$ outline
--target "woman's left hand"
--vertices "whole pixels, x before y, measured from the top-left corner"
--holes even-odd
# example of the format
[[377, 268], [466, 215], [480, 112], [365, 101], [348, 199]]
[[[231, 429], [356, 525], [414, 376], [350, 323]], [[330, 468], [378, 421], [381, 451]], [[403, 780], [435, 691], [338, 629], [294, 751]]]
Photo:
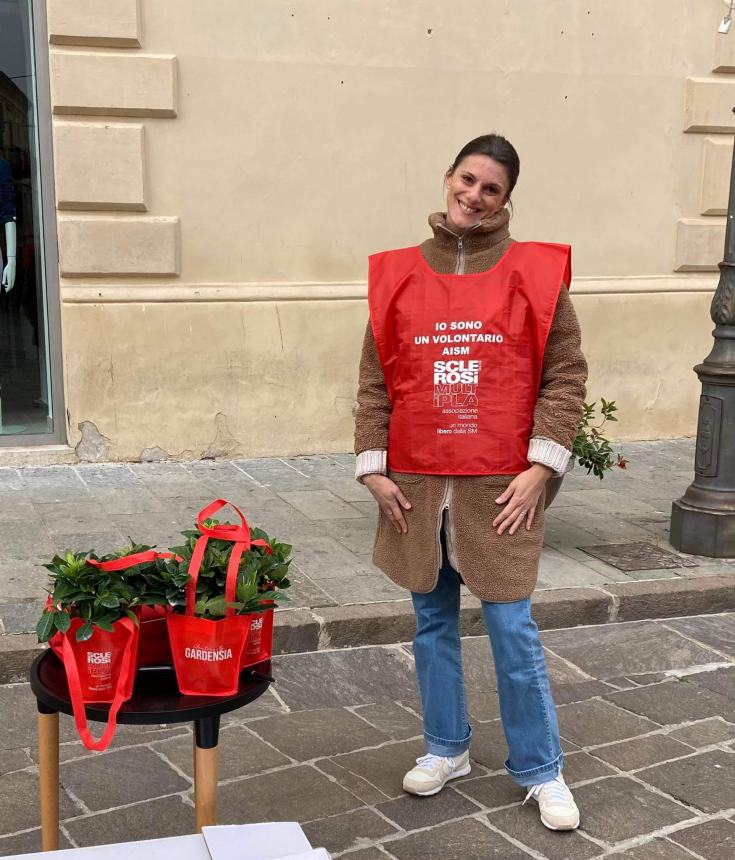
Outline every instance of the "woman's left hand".
[[543, 465], [534, 463], [530, 468], [515, 477], [504, 492], [495, 500], [499, 504], [506, 504], [503, 509], [493, 522], [493, 527], [497, 529], [498, 534], [502, 534], [506, 529], [512, 536], [525, 520], [527, 530], [530, 530], [535, 518], [538, 502], [547, 480], [553, 475], [553, 470]]

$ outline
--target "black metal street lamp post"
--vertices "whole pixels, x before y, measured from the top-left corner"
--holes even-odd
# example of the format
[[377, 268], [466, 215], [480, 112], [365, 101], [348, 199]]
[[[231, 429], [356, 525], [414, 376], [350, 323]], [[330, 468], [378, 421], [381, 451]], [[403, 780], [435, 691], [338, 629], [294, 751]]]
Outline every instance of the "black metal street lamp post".
[[735, 557], [735, 151], [734, 147], [727, 216], [724, 260], [719, 265], [721, 275], [709, 312], [714, 323], [714, 346], [703, 362], [694, 368], [702, 384], [697, 432], [694, 479], [682, 497], [672, 503], [670, 539], [672, 545], [683, 552], [710, 557]]

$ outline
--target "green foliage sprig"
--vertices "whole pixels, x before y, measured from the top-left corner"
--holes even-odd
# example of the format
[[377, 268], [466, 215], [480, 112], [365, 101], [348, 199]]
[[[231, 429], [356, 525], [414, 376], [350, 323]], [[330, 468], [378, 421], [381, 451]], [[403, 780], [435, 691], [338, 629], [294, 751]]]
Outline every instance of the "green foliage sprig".
[[[196, 616], [214, 619], [223, 618], [228, 607], [233, 607], [238, 615], [263, 612], [273, 607], [276, 602], [288, 599], [282, 592], [291, 585], [288, 575], [292, 546], [272, 540], [262, 529], [250, 528], [251, 539], [264, 539], [272, 551], [269, 555], [263, 547], [255, 546], [243, 553], [239, 564], [236, 591], [236, 601], [230, 604], [225, 603], [225, 587], [227, 567], [234, 543], [210, 537], [207, 543], [197, 581], [195, 610]], [[182, 531], [186, 541], [183, 545], [170, 548], [172, 552], [181, 557], [182, 561], [171, 560], [164, 563], [172, 576], [180, 576], [182, 572], [187, 572], [196, 542], [200, 535], [198, 530]], [[171, 601], [175, 611], [182, 611], [185, 603], [185, 586], [177, 602]], [[219, 521], [213, 519], [205, 521], [207, 526], [218, 525]]]
[[[40, 642], [47, 642], [55, 633], [68, 631], [73, 618], [81, 618], [84, 622], [76, 631], [76, 639], [81, 642], [91, 637], [95, 626], [112, 633], [114, 622], [126, 616], [138, 624], [134, 608], [143, 605], [165, 605], [168, 600], [168, 592], [149, 586], [149, 576], [163, 566], [162, 560], [140, 564], [123, 571], [103, 571], [88, 563], [90, 559], [106, 561], [149, 550], [148, 546], [131, 543], [131, 545], [99, 558], [93, 551], [79, 552], [66, 551], [63, 555], [55, 555], [51, 562], [44, 566], [50, 571], [52, 587], [49, 604], [44, 610], [37, 624], [36, 631]], [[181, 586], [177, 581], [176, 586], [177, 593]], [[161, 576], [169, 576], [164, 570]]]
[[605, 472], [616, 466], [623, 469], [627, 468], [627, 462], [621, 454], [613, 451], [611, 443], [603, 434], [603, 430], [607, 422], [617, 422], [615, 402], [600, 398], [600, 418], [596, 416], [597, 402], [590, 404], [584, 403], [584, 411], [572, 449], [572, 455], [580, 465], [603, 480]]

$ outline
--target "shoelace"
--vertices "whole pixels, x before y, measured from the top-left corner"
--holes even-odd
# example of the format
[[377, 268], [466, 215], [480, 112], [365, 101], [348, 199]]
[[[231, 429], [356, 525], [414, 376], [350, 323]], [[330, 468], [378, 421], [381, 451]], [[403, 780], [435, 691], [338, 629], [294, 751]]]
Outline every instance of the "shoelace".
[[431, 770], [441, 765], [445, 761], [449, 762], [451, 767], [453, 764], [453, 760], [431, 754], [428, 754], [416, 759], [416, 762], [419, 767]]
[[559, 776], [552, 780], [544, 783], [533, 786], [530, 788], [522, 805], [523, 805], [532, 797], [537, 798], [543, 788], [547, 789], [548, 799], [553, 802], [567, 802], [569, 798], [569, 791], [566, 785]]

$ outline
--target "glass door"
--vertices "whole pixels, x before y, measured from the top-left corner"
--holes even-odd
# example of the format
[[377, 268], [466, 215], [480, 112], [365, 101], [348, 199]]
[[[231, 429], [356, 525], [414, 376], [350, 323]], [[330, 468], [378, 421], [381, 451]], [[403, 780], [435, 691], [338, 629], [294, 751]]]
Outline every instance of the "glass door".
[[[53, 201], [44, 202], [44, 191], [51, 189], [50, 122], [46, 45], [38, 33], [38, 65], [34, 42], [33, 0], [0, 0], [0, 445], [23, 445], [64, 441], [63, 426], [57, 427], [61, 394], [55, 371], [59, 367], [58, 284], [55, 263], [53, 269], [53, 291], [49, 290], [47, 259], [56, 261]], [[45, 230], [44, 209], [52, 226]], [[38, 26], [45, 24], [39, 15]], [[53, 240], [53, 252], [47, 244]], [[41, 156], [45, 148], [45, 165]]]

